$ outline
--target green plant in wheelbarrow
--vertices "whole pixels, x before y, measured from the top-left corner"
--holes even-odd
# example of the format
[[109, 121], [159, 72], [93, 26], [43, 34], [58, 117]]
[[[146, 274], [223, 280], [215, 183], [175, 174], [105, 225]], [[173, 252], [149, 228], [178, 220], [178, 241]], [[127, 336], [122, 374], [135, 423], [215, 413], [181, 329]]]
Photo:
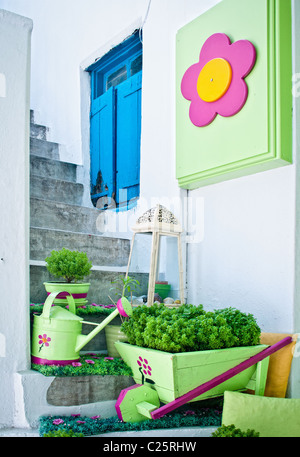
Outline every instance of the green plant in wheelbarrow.
[[[114, 294], [119, 303], [120, 301], [122, 306], [127, 302], [129, 297], [132, 304], [132, 294], [138, 290], [140, 286], [139, 281], [132, 277], [127, 275], [120, 275], [112, 281], [113, 286], [110, 290], [115, 293]], [[116, 350], [115, 345], [116, 342], [127, 342], [127, 336], [123, 333], [121, 329], [121, 325], [112, 325], [106, 325], [105, 331], [108, 356], [113, 357], [120, 357], [119, 352]], [[120, 313], [121, 322], [124, 323], [124, 319]]]
[[220, 349], [243, 346], [251, 346], [259, 344], [260, 336], [260, 329], [253, 315], [244, 313], [234, 308], [229, 308], [213, 311], [204, 311], [203, 306], [184, 305], [176, 309], [171, 309], [161, 304], [155, 304], [150, 307], [142, 306], [134, 310], [132, 318], [128, 321], [123, 323], [122, 330], [127, 335], [129, 344], [174, 353]]
[[[130, 322], [124, 322], [122, 328], [128, 337], [128, 343], [117, 342], [116, 347], [124, 361], [132, 370], [136, 385], [122, 391], [116, 403], [117, 416], [124, 422], [138, 422], [147, 419], [158, 419], [186, 403], [221, 396], [227, 391], [242, 391], [250, 389], [257, 395], [263, 395], [267, 377], [269, 356], [291, 343], [292, 337], [287, 337], [271, 346], [260, 345], [260, 329], [253, 315], [244, 313], [234, 308], [212, 311], [205, 311], [202, 306], [183, 305], [179, 308], [169, 309], [161, 304], [149, 307], [144, 306], [134, 309]], [[158, 406], [163, 402], [165, 406]]]
[[64, 291], [55, 298], [55, 304], [67, 305], [66, 292], [71, 293], [75, 301], [76, 306], [82, 306], [87, 302], [86, 298], [91, 283], [83, 282], [77, 282], [82, 280], [91, 273], [92, 263], [90, 262], [86, 253], [63, 248], [60, 250], [53, 250], [50, 256], [45, 259], [47, 269], [52, 276], [63, 279], [61, 281], [49, 282], [45, 282], [44, 285], [48, 295], [53, 292]]
[[[122, 330], [127, 336], [128, 343], [117, 342], [116, 347], [126, 364], [131, 367], [135, 381], [140, 388], [130, 391], [131, 395], [136, 395], [137, 403], [147, 402], [154, 405], [159, 401], [169, 404], [206, 381], [215, 377], [263, 350], [265, 346], [259, 344], [260, 340], [260, 329], [253, 316], [232, 308], [216, 311], [205, 311], [202, 305], [198, 306], [184, 304], [180, 307], [171, 309], [162, 304], [155, 304], [150, 307], [142, 306], [134, 309], [130, 320], [123, 323]], [[237, 376], [215, 386], [213, 390], [201, 391], [192, 401], [223, 395], [224, 390], [245, 390], [257, 370], [254, 365], [245, 371], [237, 374]], [[151, 418], [147, 405], [139, 404], [136, 416], [131, 409], [130, 415], [137, 420], [142, 420], [146, 417]], [[259, 393], [263, 390], [265, 379], [263, 374], [254, 381], [252, 389]], [[263, 360], [261, 373], [265, 373], [267, 365]], [[124, 416], [118, 405], [117, 413], [124, 421]], [[145, 394], [149, 394], [149, 399], [143, 401]], [[127, 400], [121, 401], [123, 409]]]

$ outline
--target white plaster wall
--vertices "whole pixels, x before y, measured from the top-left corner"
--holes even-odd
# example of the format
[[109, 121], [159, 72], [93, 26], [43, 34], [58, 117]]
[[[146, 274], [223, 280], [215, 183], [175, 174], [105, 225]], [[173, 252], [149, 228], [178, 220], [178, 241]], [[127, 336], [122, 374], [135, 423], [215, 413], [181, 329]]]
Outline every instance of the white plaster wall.
[[189, 301], [193, 303], [201, 303], [209, 309], [219, 308], [231, 306], [254, 314], [263, 330], [269, 332], [293, 332], [294, 252], [295, 220], [295, 166], [288, 166], [281, 169], [274, 170], [204, 188], [191, 192], [191, 198], [202, 197], [204, 200], [204, 233], [202, 242], [188, 244], [188, 272], [189, 292]]
[[28, 307], [29, 299], [29, 94], [30, 72], [30, 43], [32, 24], [31, 20], [0, 10], [0, 46], [1, 50], [0, 65], [1, 82], [0, 87], [0, 168], [1, 172], [0, 187], [0, 280], [1, 294], [0, 317], [0, 427], [12, 425], [19, 408], [17, 392], [14, 385], [14, 373], [29, 367], [30, 340], [29, 333], [29, 311]]
[[[186, 191], [178, 187], [175, 175], [175, 74], [176, 32], [183, 26], [216, 4], [219, 0], [189, 0], [185, 1], [177, 0], [152, 0], [148, 17], [144, 27], [143, 52], [144, 59], [143, 64], [142, 128], [141, 153], [141, 194], [149, 208], [158, 202], [170, 209], [180, 221], [184, 229], [188, 230], [186, 209], [189, 205]], [[170, 295], [178, 299], [178, 276], [177, 247], [174, 239], [167, 238], [162, 246], [160, 269], [165, 275], [165, 279], [171, 283], [173, 291]], [[202, 202], [197, 201], [191, 205], [201, 213], [193, 218], [198, 222], [198, 232], [202, 232]], [[186, 247], [184, 239], [182, 246], [184, 265], [186, 262]], [[191, 227], [192, 234], [201, 238], [202, 234], [195, 231], [195, 227]], [[192, 289], [196, 286], [189, 282], [188, 288]], [[192, 226], [192, 218], [189, 217], [189, 225]]]
[[98, 49], [104, 46], [122, 31], [126, 29], [146, 12], [147, 0], [128, 0], [124, 1], [114, 0], [108, 1], [102, 0], [0, 0], [0, 7], [28, 17], [32, 18], [34, 25], [32, 36], [32, 50], [31, 107], [35, 114], [35, 122], [49, 127], [49, 139], [61, 144], [60, 156], [62, 160], [82, 164], [81, 138], [81, 127], [80, 64]]

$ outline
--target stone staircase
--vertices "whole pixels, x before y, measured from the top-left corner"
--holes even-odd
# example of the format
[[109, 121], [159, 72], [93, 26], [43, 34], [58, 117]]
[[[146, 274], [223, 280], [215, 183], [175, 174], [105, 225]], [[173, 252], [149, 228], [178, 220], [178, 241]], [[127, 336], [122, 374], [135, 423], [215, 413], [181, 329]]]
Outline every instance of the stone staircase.
[[[126, 270], [130, 247], [130, 241], [126, 239], [107, 237], [98, 232], [96, 222], [99, 215], [99, 210], [93, 207], [87, 207], [82, 204], [83, 198], [84, 184], [77, 182], [77, 175], [78, 165], [70, 163], [59, 161], [59, 144], [47, 140], [47, 127], [35, 124], [33, 113], [31, 111], [30, 148], [30, 299], [32, 303], [43, 303], [47, 295], [42, 282], [54, 280], [49, 274], [45, 266], [45, 259], [53, 249], [60, 249], [64, 247], [86, 252], [93, 265], [91, 274], [86, 280], [91, 283], [88, 299], [90, 303], [109, 303], [108, 295], [112, 280], [119, 274]], [[144, 284], [141, 294], [145, 292], [146, 283], [144, 275], [137, 274], [136, 277]]]

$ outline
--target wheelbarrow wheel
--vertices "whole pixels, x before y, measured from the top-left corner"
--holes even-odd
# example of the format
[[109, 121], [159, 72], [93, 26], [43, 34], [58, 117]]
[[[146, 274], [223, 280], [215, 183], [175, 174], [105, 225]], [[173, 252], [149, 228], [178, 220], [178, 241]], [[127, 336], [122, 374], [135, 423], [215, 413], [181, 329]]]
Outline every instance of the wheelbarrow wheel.
[[118, 417], [124, 422], [140, 422], [148, 419], [152, 419], [151, 412], [160, 406], [160, 401], [157, 392], [152, 388], [145, 385], [137, 384], [121, 391], [115, 406]]

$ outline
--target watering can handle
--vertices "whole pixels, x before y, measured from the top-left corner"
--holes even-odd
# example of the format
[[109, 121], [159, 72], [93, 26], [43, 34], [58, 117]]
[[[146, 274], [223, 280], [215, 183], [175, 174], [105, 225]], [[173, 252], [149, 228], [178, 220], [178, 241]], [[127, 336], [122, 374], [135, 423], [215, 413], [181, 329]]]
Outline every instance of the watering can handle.
[[57, 292], [53, 292], [49, 294], [44, 304], [43, 312], [42, 313], [43, 317], [49, 319], [50, 315], [50, 310], [53, 303], [57, 295], [63, 292], [69, 294], [66, 296], [68, 303], [69, 307], [69, 311], [73, 313], [74, 314], [76, 314], [76, 306], [72, 295], [68, 292], [63, 291], [59, 291]]

